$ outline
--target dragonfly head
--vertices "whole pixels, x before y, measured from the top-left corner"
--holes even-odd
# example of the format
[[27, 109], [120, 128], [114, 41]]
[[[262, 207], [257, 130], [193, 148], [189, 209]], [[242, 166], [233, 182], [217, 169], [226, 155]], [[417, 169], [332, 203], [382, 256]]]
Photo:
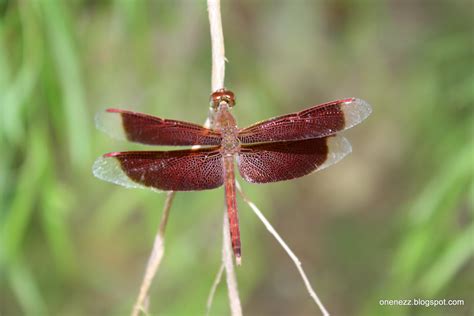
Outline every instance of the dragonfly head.
[[235, 96], [233, 92], [224, 88], [222, 88], [212, 93], [210, 97], [210, 101], [211, 107], [215, 110], [217, 110], [221, 104], [222, 102], [226, 103], [228, 107], [233, 107], [235, 104]]

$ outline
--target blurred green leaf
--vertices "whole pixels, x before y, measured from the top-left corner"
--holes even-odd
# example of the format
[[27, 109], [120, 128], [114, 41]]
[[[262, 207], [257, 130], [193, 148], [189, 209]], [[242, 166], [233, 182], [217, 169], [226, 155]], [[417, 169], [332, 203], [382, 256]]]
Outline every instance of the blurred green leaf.
[[36, 12], [34, 12], [34, 6], [30, 5], [20, 5], [19, 9], [22, 32], [21, 36], [22, 40], [22, 63], [15, 78], [11, 80], [10, 86], [5, 86], [5, 93], [0, 96], [0, 103], [3, 121], [3, 127], [6, 138], [13, 142], [18, 143], [24, 138], [24, 129], [23, 116], [25, 115], [24, 110], [33, 93], [39, 75], [42, 58], [42, 42], [40, 30], [37, 21]]
[[30, 316], [37, 316], [48, 315], [45, 303], [38, 285], [34, 279], [32, 272], [30, 270], [25, 264], [21, 258], [17, 258], [8, 270], [8, 278], [12, 288], [16, 295], [24, 313], [24, 315]]
[[474, 224], [471, 224], [471, 226], [466, 228], [463, 232], [459, 233], [447, 246], [437, 259], [433, 263], [421, 279], [420, 284], [420, 291], [427, 297], [434, 297], [440, 290], [444, 286], [454, 277], [455, 273], [459, 271], [461, 267], [467, 263], [469, 259], [473, 257], [474, 253]]
[[64, 6], [65, 2], [54, 0], [40, 2], [48, 40], [51, 47], [51, 51], [58, 77], [58, 81], [61, 87], [62, 94], [61, 96], [64, 107], [65, 121], [64, 127], [67, 133], [67, 142], [71, 159], [74, 165], [85, 167], [87, 159], [90, 155], [90, 125], [89, 121], [91, 118], [86, 111], [86, 102], [83, 87], [80, 62], [77, 49], [74, 44], [74, 36], [72, 32], [72, 22], [66, 8]]
[[56, 185], [50, 177], [41, 179], [43, 182], [41, 208], [41, 213], [44, 230], [46, 234], [48, 243], [56, 262], [59, 272], [66, 276], [71, 276], [77, 267], [76, 264], [77, 260], [74, 249], [69, 230], [69, 222], [67, 217], [70, 217], [70, 213], [72, 202], [71, 192], [69, 192], [65, 186]]
[[37, 200], [41, 182], [46, 172], [49, 155], [48, 155], [46, 139], [44, 136], [44, 129], [40, 126], [31, 130], [29, 152], [21, 166], [16, 185], [15, 193], [10, 204], [7, 209], [4, 220], [1, 224], [1, 231], [4, 237], [0, 241], [2, 245], [0, 249], [3, 253], [0, 257], [0, 265], [4, 264], [4, 260], [11, 260], [15, 258], [19, 251], [27, 229], [28, 224], [30, 223], [34, 208]]

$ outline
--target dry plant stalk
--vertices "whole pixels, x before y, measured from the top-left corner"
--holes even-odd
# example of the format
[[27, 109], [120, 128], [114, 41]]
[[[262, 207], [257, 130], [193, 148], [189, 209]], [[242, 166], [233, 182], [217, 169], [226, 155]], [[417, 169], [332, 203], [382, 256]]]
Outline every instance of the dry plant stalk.
[[225, 269], [228, 290], [228, 294], [230, 306], [231, 314], [233, 316], [242, 316], [242, 310], [238, 290], [236, 277], [234, 269], [233, 256], [230, 237], [229, 232], [229, 221], [227, 212], [224, 209], [223, 228], [223, 238], [222, 261], [223, 265]]
[[211, 39], [212, 51], [212, 90], [213, 92], [219, 89], [224, 88], [225, 68], [225, 61], [226, 63], [224, 40], [220, 7], [220, 0], [207, 0], [208, 10], [208, 14], [209, 18]]
[[309, 294], [321, 311], [324, 316], [329, 316], [328, 312], [312, 287], [303, 269], [300, 261], [290, 248], [281, 237], [269, 222], [264, 216], [255, 204], [247, 198], [242, 189], [239, 183], [236, 180], [236, 186], [238, 191], [245, 203], [247, 203], [249, 206], [266, 227], [266, 228], [274, 237], [280, 244], [285, 251], [294, 263], [300, 274]]
[[167, 195], [158, 231], [155, 237], [153, 249], [148, 261], [145, 274], [140, 289], [139, 294], [131, 314], [133, 316], [138, 316], [142, 312], [147, 313], [148, 307], [148, 297], [151, 284], [162, 260], [164, 252], [164, 235], [173, 199], [175, 195], [175, 191], [169, 191]]
[[221, 263], [220, 267], [213, 283], [209, 294], [208, 297], [206, 307], [206, 316], [210, 316], [210, 312], [215, 293], [220, 282], [225, 268], [223, 263]]
[[[244, 193], [238, 181], [236, 185], [238, 191], [245, 203], [247, 203], [252, 210], [262, 222], [268, 230], [279, 243], [291, 259], [295, 265], [306, 287], [309, 294], [316, 304], [321, 311], [324, 316], [329, 316], [330, 314], [324, 306], [314, 290], [305, 273], [303, 269], [300, 261], [290, 248], [281, 237], [269, 222], [264, 216], [259, 209]], [[206, 315], [210, 315], [210, 311], [212, 304], [213, 298], [217, 287], [221, 280], [224, 267], [224, 262], [220, 268], [217, 274], [208, 297]]]
[[[131, 314], [133, 316], [137, 316], [142, 312], [148, 314], [148, 304], [150, 287], [154, 277], [158, 269], [164, 254], [164, 235], [170, 210], [175, 193], [171, 191], [167, 196], [159, 228], [154, 243], [152, 252], [148, 261], [145, 274], [140, 289], [139, 294]], [[225, 67], [225, 53], [220, 8], [220, 0], [208, 0], [208, 9], [210, 26], [212, 49], [212, 92], [224, 87]], [[232, 258], [232, 253], [230, 239], [228, 235], [228, 223], [227, 212], [224, 212], [223, 231], [222, 267], [225, 267], [232, 316], [242, 316], [240, 300], [238, 294], [237, 285]], [[218, 277], [215, 282], [214, 293], [223, 272], [220, 272]], [[212, 303], [213, 292], [208, 301], [208, 312]], [[205, 126], [208, 127], [210, 122], [209, 118], [205, 121]]]
[[[225, 64], [226, 60], [225, 55], [224, 40], [220, 7], [220, 0], [207, 0], [210, 27], [212, 51], [212, 92], [225, 87], [224, 86], [225, 70]], [[229, 224], [227, 212], [224, 210], [223, 241], [222, 258], [225, 269], [231, 313], [232, 316], [242, 316], [242, 311], [234, 268], [231, 245], [228, 229]], [[208, 301], [208, 308], [207, 312], [209, 313], [213, 295], [211, 295]], [[219, 278], [217, 280], [216, 286], [217, 286]]]
[[[226, 62], [220, 9], [220, 0], [207, 0], [211, 34], [212, 50], [212, 90], [215, 91], [224, 87], [225, 67]], [[206, 314], [209, 315], [214, 295], [222, 276], [222, 271], [225, 267], [228, 291], [232, 316], [238, 316], [242, 315], [242, 310], [238, 293], [230, 243], [230, 239], [228, 235], [228, 219], [226, 211], [224, 215], [223, 240], [223, 261], [212, 287], [208, 298]], [[318, 306], [324, 316], [329, 316], [329, 314], [313, 289], [303, 269], [299, 260], [259, 210], [244, 194], [238, 182], [236, 181], [237, 188], [243, 199], [252, 209], [270, 232], [277, 240], [293, 261], [299, 272], [306, 286], [308, 292]]]

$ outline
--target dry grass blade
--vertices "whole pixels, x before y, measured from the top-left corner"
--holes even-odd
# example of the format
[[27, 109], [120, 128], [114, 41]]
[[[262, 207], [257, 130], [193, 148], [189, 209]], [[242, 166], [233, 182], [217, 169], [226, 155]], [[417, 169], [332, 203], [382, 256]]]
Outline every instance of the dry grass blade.
[[238, 291], [236, 278], [235, 274], [233, 261], [232, 257], [233, 255], [229, 232], [229, 222], [227, 212], [224, 212], [223, 227], [223, 241], [222, 258], [224, 267], [225, 267], [229, 301], [230, 302], [231, 316], [242, 316], [242, 310]]
[[221, 281], [225, 266], [224, 265], [222, 262], [217, 273], [209, 294], [206, 306], [206, 316], [209, 316], [216, 290]]
[[301, 263], [297, 257], [264, 216], [255, 204], [248, 199], [244, 193], [239, 183], [236, 180], [237, 189], [243, 199], [250, 207], [263, 223], [267, 229], [274, 237], [280, 244], [287, 253], [294, 263], [300, 274], [306, 287], [309, 294], [315, 302], [321, 311], [324, 316], [329, 316], [328, 312], [315, 292], [312, 287], [302, 267]]
[[224, 87], [225, 69], [225, 50], [220, 8], [220, 0], [208, 0], [207, 3], [208, 7], [208, 11], [210, 26], [211, 39], [212, 51], [212, 91], [215, 91], [219, 89]]
[[151, 284], [162, 260], [164, 252], [164, 235], [173, 199], [176, 193], [170, 190], [167, 195], [158, 231], [155, 238], [153, 249], [147, 264], [146, 270], [140, 289], [139, 294], [131, 314], [133, 316], [138, 316], [142, 312], [147, 313], [148, 307], [148, 297]]
[[[220, 8], [220, 0], [207, 0], [210, 27], [212, 51], [212, 91], [215, 91], [224, 87], [225, 67], [226, 60], [225, 55], [224, 40]], [[224, 233], [223, 244], [223, 263], [225, 268], [231, 312], [233, 316], [238, 316], [242, 315], [241, 305], [237, 287], [237, 283], [235, 274], [229, 235], [228, 234], [228, 219], [226, 211], [224, 215], [223, 235]]]

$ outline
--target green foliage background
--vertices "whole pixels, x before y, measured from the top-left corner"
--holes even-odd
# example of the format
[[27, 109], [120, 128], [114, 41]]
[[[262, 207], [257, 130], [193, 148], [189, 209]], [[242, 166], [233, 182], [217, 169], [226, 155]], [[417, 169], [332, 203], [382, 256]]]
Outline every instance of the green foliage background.
[[[474, 271], [472, 258], [474, 249], [473, 113], [474, 97], [474, 6], [472, 1], [276, 1], [222, 1], [227, 63], [226, 85], [238, 95], [235, 113], [240, 126], [326, 101], [351, 96], [364, 98], [375, 110], [366, 122], [345, 134], [353, 143], [353, 154], [331, 168], [303, 179], [261, 186], [243, 184], [250, 198], [263, 210], [297, 254], [324, 303], [334, 315], [473, 315]], [[94, 1], [26, 0], [16, 1], [0, 0], [0, 315], [127, 315], [135, 299], [156, 229], [165, 195], [117, 187], [94, 178], [90, 169], [95, 158], [105, 152], [141, 147], [109, 139], [94, 128], [94, 113], [106, 107], [120, 107], [176, 119], [203, 122], [207, 116], [210, 87], [210, 43], [205, 2], [124, 0]], [[169, 222], [165, 258], [154, 285], [150, 302], [152, 315], [203, 315], [206, 298], [220, 262], [223, 189], [177, 194]], [[291, 262], [249, 209], [239, 200], [243, 245], [243, 265], [237, 271], [245, 315], [310, 315], [318, 314]], [[409, 307], [379, 306], [379, 299], [464, 299], [464, 307]], [[226, 290], [220, 285], [212, 315], [228, 315]]]

